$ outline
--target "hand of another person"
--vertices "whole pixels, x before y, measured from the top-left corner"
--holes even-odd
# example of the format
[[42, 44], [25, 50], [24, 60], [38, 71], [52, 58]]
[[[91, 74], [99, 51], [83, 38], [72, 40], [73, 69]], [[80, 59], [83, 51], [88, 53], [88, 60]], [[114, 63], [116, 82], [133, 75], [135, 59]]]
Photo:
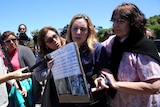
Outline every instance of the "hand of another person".
[[21, 94], [25, 97], [27, 97], [27, 92], [25, 88], [25, 87], [22, 86], [22, 90], [18, 89]]
[[48, 69], [51, 69], [54, 63], [54, 60], [53, 59], [49, 61], [48, 60], [47, 65]]
[[19, 80], [23, 80], [29, 77], [31, 77], [32, 73], [30, 72], [24, 73], [22, 72], [28, 68], [29, 67], [25, 67], [23, 68], [22, 68], [12, 72], [12, 75], [14, 79]]

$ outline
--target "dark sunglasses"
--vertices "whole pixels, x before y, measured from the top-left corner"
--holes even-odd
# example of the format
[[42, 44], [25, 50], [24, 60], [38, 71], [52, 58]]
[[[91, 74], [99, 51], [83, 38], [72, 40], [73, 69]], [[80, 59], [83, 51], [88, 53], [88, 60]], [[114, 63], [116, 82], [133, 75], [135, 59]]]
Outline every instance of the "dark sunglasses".
[[25, 30], [25, 28], [20, 28], [20, 30]]
[[11, 39], [4, 40], [4, 42], [9, 43], [11, 43], [11, 41], [16, 42], [18, 40], [15, 38]]
[[48, 43], [52, 43], [54, 41], [54, 37], [56, 40], [58, 37], [58, 35], [54, 35], [54, 36], [49, 38], [44, 42]]

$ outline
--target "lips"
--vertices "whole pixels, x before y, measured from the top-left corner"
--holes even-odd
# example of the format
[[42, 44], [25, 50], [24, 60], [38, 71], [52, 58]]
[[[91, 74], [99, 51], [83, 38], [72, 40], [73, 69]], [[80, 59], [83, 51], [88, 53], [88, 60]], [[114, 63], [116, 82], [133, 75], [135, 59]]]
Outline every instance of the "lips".
[[75, 37], [75, 39], [80, 40], [78, 39], [82, 39], [79, 37]]
[[59, 43], [54, 44], [57, 45], [55, 46], [59, 48], [60, 46], [60, 44]]

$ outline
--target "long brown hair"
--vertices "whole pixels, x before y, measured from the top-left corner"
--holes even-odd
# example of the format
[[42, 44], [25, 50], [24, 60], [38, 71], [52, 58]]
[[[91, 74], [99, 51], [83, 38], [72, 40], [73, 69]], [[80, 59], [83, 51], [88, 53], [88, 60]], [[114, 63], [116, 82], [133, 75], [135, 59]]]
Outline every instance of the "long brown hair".
[[[55, 50], [48, 49], [46, 45], [44, 40], [45, 36], [49, 30], [53, 31], [58, 35], [59, 35], [57, 30], [53, 27], [49, 26], [45, 27], [44, 27], [39, 31], [38, 36], [38, 43], [40, 47], [40, 52], [39, 53], [44, 56], [45, 55], [53, 51]], [[65, 45], [66, 40], [63, 38], [59, 36], [58, 36], [60, 39], [62, 47], [64, 45]]]

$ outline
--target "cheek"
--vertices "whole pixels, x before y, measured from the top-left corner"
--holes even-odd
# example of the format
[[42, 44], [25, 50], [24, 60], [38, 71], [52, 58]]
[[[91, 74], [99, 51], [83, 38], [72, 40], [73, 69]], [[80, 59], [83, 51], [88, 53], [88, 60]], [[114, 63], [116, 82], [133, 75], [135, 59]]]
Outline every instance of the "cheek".
[[83, 36], [83, 40], [87, 40], [88, 36], [88, 32], [87, 34], [81, 35]]
[[87, 32], [83, 34], [84, 38], [87, 39], [89, 34], [89, 32]]
[[53, 50], [57, 49], [58, 48], [54, 45], [56, 44], [51, 44], [47, 45], [47, 47]]
[[127, 35], [128, 34], [130, 30], [129, 26], [124, 26], [123, 28], [123, 32]]

